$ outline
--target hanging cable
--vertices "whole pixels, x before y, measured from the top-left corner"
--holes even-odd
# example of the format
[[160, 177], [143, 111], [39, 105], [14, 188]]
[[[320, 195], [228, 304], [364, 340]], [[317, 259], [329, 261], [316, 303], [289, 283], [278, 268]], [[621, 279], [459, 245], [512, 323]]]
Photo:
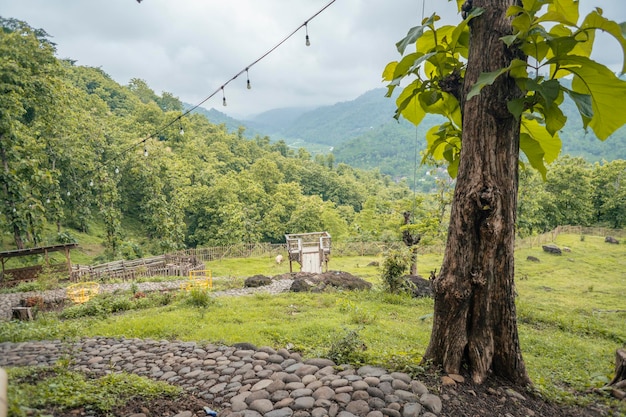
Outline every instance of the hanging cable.
[[[229, 83], [233, 81], [246, 71], [246, 75], [249, 69], [265, 58], [278, 48], [289, 39], [295, 35], [302, 27], [305, 27], [306, 35], [306, 45], [310, 45], [308, 34], [308, 23], [332, 5], [337, 0], [332, 0], [314, 14], [274, 46], [225, 82], [224, 84], [198, 103], [167, 123], [161, 128], [154, 132], [138, 142], [124, 149], [110, 159], [102, 163], [103, 166], [107, 164], [115, 161], [123, 155], [134, 148], [143, 144], [148, 140], [152, 138], [157, 138], [157, 136], [171, 126], [180, 122], [182, 118], [188, 115], [221, 91], [223, 96], [222, 102], [225, 107], [227, 105], [224, 93], [224, 89]], [[182, 135], [184, 132], [181, 125], [179, 133]], [[247, 87], [251, 88], [248, 77], [247, 83]], [[116, 166], [116, 174], [119, 170]]]
[[[413, 198], [411, 214], [412, 212], [411, 221], [413, 223], [413, 216], [416, 210], [417, 200], [416, 202], [417, 186], [417, 171], [418, 145], [419, 141], [418, 132], [418, 126], [416, 123], [415, 128], [414, 156], [413, 179]], [[425, 0], [422, 0], [421, 22], [423, 22], [425, 13]], [[417, 100], [415, 100], [415, 109], [417, 112]]]

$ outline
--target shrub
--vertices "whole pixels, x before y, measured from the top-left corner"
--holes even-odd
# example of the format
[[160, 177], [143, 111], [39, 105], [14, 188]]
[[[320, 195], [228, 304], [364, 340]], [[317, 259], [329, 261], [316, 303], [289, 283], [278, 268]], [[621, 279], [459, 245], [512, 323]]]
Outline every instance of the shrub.
[[186, 301], [187, 304], [198, 308], [206, 308], [210, 306], [214, 301], [209, 291], [204, 289], [198, 288], [192, 288], [188, 293]]
[[364, 351], [368, 349], [359, 334], [360, 329], [344, 329], [344, 333], [336, 336], [335, 340], [331, 342], [331, 345], [326, 355], [328, 359], [332, 360], [337, 364], [361, 364], [365, 362], [365, 358]]
[[382, 269], [381, 278], [384, 291], [395, 293], [399, 293], [408, 290], [407, 282], [402, 278], [408, 269], [410, 262], [410, 254], [406, 251], [395, 251], [389, 253], [385, 258], [382, 265]]

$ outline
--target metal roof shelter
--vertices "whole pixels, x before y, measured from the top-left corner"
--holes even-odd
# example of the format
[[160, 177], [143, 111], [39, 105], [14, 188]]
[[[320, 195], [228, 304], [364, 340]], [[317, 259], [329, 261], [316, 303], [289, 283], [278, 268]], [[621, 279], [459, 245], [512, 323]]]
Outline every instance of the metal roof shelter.
[[53, 252], [64, 251], [67, 264], [68, 274], [71, 274], [71, 266], [70, 249], [77, 248], [79, 244], [75, 243], [70, 243], [68, 244], [63, 244], [48, 246], [13, 250], [0, 252], [0, 261], [2, 269], [2, 278], [4, 278], [5, 272], [5, 264], [7, 260], [11, 258], [44, 254], [47, 265], [48, 263], [48, 253]]
[[290, 272], [293, 272], [292, 267], [292, 262], [295, 261], [299, 263], [301, 272], [318, 273], [322, 273], [322, 264], [328, 271], [328, 262], [330, 257], [331, 241], [331, 237], [329, 233], [325, 232], [319, 232], [296, 234], [286, 234], [287, 249], [289, 254]]

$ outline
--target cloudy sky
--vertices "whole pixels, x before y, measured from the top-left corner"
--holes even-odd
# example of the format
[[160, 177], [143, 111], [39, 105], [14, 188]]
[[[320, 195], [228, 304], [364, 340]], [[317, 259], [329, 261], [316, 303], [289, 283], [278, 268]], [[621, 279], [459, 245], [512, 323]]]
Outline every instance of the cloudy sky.
[[[133, 78], [144, 79], [157, 94], [167, 91], [191, 104], [198, 104], [239, 72], [258, 59], [328, 4], [331, 0], [143, 0], [140, 4], [135, 0], [0, 0], [0, 16], [23, 20], [33, 27], [45, 29], [57, 45], [58, 57], [76, 60], [77, 65], [99, 67], [124, 86]], [[403, 38], [408, 29], [421, 21], [423, 4], [426, 17], [436, 11], [449, 23], [458, 22], [455, 3], [442, 0], [337, 0], [307, 24], [312, 46], [306, 47], [304, 28], [249, 70], [252, 89], [247, 91], [245, 74], [228, 84], [224, 90], [228, 106], [223, 108], [221, 91], [202, 106], [216, 109], [232, 116], [240, 117], [283, 107], [328, 105], [353, 99], [366, 91], [383, 86], [380, 75], [387, 62], [398, 59], [395, 42]], [[601, 6], [605, 15], [619, 22], [626, 21], [624, 0], [580, 0], [582, 13]], [[616, 70], [620, 69], [622, 56], [617, 43], [610, 38], [601, 38], [595, 58]]]

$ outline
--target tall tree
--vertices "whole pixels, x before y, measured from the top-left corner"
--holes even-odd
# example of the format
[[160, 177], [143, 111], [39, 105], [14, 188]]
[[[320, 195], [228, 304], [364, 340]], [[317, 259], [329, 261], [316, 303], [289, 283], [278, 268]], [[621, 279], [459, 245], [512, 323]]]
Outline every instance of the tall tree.
[[60, 68], [54, 56], [54, 45], [47, 40], [47, 34], [41, 30], [34, 30], [25, 23], [17, 20], [0, 18], [0, 111], [0, 202], [0, 210], [13, 234], [15, 245], [21, 249], [28, 243], [37, 244], [39, 240], [38, 236], [45, 221], [45, 202], [46, 190], [55, 186], [55, 180], [50, 168], [45, 164], [47, 148], [45, 143], [38, 138], [38, 131], [53, 125], [55, 106], [59, 99], [55, 89]]
[[[559, 155], [560, 143], [557, 133], [567, 119], [558, 107], [566, 93], [577, 103], [585, 127], [590, 126], [601, 140], [626, 122], [626, 116], [610, 110], [626, 92], [626, 84], [605, 67], [589, 59], [596, 29], [602, 29], [617, 38], [626, 51], [626, 41], [619, 25], [603, 17], [600, 8], [589, 14], [578, 27], [578, 3], [573, 0], [466, 0], [456, 0], [464, 19], [458, 26], [435, 27], [435, 14], [413, 29], [396, 45], [402, 55], [408, 45], [416, 44], [416, 52], [408, 54], [400, 61], [388, 64], [383, 74], [384, 79], [390, 82], [389, 93], [407, 76], [417, 77], [399, 94], [397, 116], [402, 115], [413, 123], [420, 123], [426, 112], [444, 115], [448, 121], [428, 131], [428, 154], [449, 161], [448, 171], [457, 178], [443, 265], [433, 284], [435, 303], [431, 340], [424, 358], [450, 373], [459, 373], [466, 364], [474, 381], [481, 384], [491, 374], [520, 383], [529, 382], [519, 343], [514, 296], [514, 243], [520, 148], [524, 151], [528, 162], [545, 176], [546, 166]], [[564, 87], [558, 79], [573, 74], [572, 89]], [[548, 31], [543, 23], [552, 25]]]

